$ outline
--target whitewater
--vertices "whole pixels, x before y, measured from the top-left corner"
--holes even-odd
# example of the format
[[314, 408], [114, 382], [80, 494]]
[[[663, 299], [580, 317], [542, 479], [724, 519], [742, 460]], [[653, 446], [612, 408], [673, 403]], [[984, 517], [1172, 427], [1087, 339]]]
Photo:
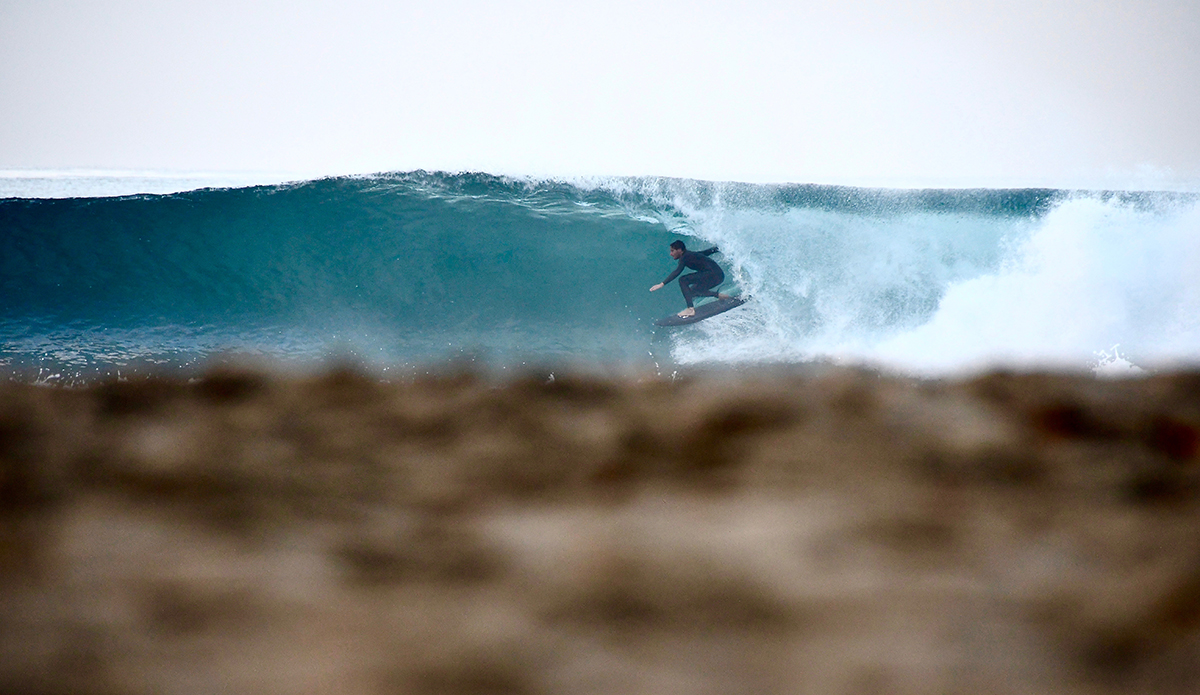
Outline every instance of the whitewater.
[[[543, 180], [468, 174], [409, 172], [135, 194], [83, 195], [79, 180], [1, 193], [0, 247], [0, 372], [9, 378], [71, 384], [147, 371], [189, 374], [221, 361], [255, 359], [299, 367], [349, 360], [398, 377], [467, 361], [498, 370], [582, 368], [673, 374], [690, 367], [833, 363], [925, 376], [954, 375], [995, 368], [1152, 371], [1200, 363], [1200, 196], [1187, 193], [1032, 189], [902, 190], [790, 184], [742, 184], [648, 177]], [[684, 306], [677, 285], [648, 293], [674, 267], [666, 249], [675, 238], [695, 249], [717, 244], [727, 280], [721, 291], [752, 298], [745, 306], [688, 328], [658, 329], [652, 322]]]

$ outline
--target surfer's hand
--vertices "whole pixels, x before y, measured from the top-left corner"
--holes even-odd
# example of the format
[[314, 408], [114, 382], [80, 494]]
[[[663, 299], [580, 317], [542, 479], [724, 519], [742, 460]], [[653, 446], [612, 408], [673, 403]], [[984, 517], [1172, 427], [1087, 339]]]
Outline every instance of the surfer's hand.
[[658, 290], [662, 288], [664, 285], [663, 283], [658, 283], [650, 288], [650, 291], [653, 292]]

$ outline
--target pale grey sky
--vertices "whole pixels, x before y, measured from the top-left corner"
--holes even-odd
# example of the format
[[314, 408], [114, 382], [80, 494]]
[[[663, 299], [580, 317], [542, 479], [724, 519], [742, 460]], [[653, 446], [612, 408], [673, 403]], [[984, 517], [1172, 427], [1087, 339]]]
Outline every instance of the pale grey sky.
[[655, 174], [720, 179], [897, 185], [1177, 185], [1200, 181], [1200, 3], [1195, 0], [935, 0], [832, 2], [574, 0], [567, 2], [450, 0], [442, 2], [201, 0], [0, 0], [0, 169], [124, 169], [190, 171], [273, 171], [312, 175], [423, 168], [539, 175]]

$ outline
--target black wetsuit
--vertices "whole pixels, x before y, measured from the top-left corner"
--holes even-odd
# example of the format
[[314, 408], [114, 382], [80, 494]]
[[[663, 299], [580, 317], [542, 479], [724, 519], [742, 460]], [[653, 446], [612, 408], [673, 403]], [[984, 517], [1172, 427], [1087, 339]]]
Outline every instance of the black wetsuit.
[[686, 268], [697, 271], [680, 277], [679, 282], [683, 296], [688, 307], [693, 307], [693, 297], [698, 296], [715, 297], [719, 295], [714, 289], [724, 281], [724, 274], [721, 268], [712, 260], [708, 256], [718, 251], [717, 246], [703, 251], [685, 251], [679, 259], [677, 268], [663, 281], [663, 285], [669, 284], [673, 280]]

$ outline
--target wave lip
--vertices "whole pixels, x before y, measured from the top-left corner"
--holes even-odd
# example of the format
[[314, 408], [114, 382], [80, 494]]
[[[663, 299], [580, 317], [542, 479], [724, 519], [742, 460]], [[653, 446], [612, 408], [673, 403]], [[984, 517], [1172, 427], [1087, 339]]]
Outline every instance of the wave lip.
[[51, 199], [117, 197], [137, 195], [163, 195], [210, 188], [235, 188], [260, 185], [271, 185], [310, 178], [300, 174], [273, 172], [178, 172], [111, 170], [17, 170], [0, 170], [0, 198]]

